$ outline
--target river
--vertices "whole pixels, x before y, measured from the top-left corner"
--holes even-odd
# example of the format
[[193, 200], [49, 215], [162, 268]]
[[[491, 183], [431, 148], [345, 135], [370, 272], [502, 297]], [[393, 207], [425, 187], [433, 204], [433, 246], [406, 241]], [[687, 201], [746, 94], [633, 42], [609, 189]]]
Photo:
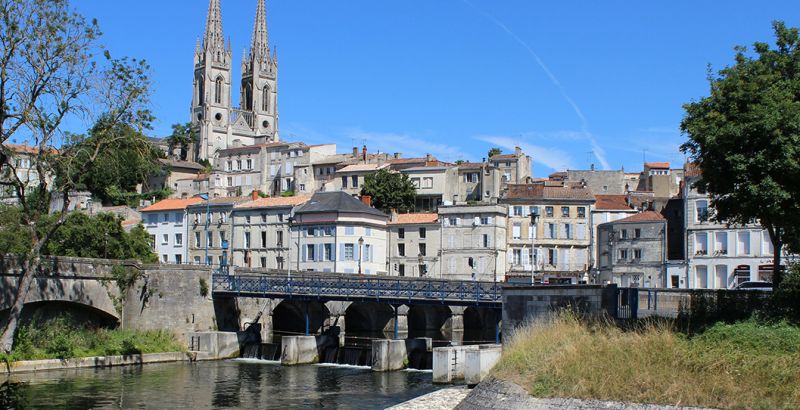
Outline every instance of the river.
[[282, 366], [274, 362], [255, 360], [229, 360], [212, 362], [155, 364], [142, 366], [56, 371], [14, 375], [4, 379], [0, 391], [0, 408], [35, 409], [47, 408], [70, 409], [105, 408], [197, 409], [218, 408], [332, 408], [381, 409], [438, 389], [431, 384], [432, 373], [419, 371], [403, 371], [383, 373], [372, 372], [369, 368], [331, 365]]

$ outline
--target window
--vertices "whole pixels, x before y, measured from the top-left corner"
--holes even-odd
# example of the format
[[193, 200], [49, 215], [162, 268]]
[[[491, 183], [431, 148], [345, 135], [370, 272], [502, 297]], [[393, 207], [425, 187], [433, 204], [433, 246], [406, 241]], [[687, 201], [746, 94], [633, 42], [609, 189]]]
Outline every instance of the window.
[[454, 226], [458, 226], [459, 224], [459, 218], [455, 217], [451, 217], [447, 220], [449, 221], [449, 225]]
[[633, 255], [634, 259], [641, 259], [642, 255], [642, 250], [640, 249], [634, 249], [633, 251]]
[[279, 270], [283, 270], [284, 268], [284, 258], [281, 256], [277, 256], [276, 259], [277, 269]]
[[488, 248], [490, 246], [489, 235], [487, 234], [483, 234], [483, 246], [484, 248]]
[[170, 215], [169, 213], [165, 213], [164, 215], [163, 213], [163, 222], [169, 222], [169, 215]]
[[424, 256], [426, 256], [426, 244], [422, 243], [418, 245], [419, 249], [419, 255]]
[[244, 235], [244, 247], [245, 249], [249, 249], [250, 247], [250, 238], [251, 240], [250, 232], [245, 232]]
[[300, 191], [304, 191], [306, 190], [305, 185], [306, 184], [299, 184], [299, 189]]
[[577, 213], [578, 217], [583, 218], [586, 216], [586, 208], [584, 207], [578, 207], [577, 209]]
[[224, 243], [226, 239], [226, 235], [224, 231], [220, 231], [219, 234], [220, 243], [222, 244]]
[[572, 233], [571, 224], [565, 224], [563, 225], [564, 239], [571, 239], [573, 238]]
[[333, 244], [324, 244], [324, 251], [323, 260], [329, 261], [333, 260]]
[[358, 183], [358, 177], [356, 176], [352, 176], [351, 179], [352, 184], [352, 188], [358, 188], [359, 184]]
[[570, 215], [570, 211], [569, 207], [561, 207], [562, 218], [563, 217], [569, 217]]
[[345, 229], [345, 235], [355, 235], [355, 230], [353, 226], [346, 226]]
[[491, 218], [489, 217], [480, 217], [481, 225], [490, 225], [491, 223]]
[[313, 227], [308, 227], [306, 230], [306, 235], [307, 237], [311, 237], [315, 236], [315, 228]]
[[247, 159], [246, 162], [246, 169], [250, 170], [251, 168], [252, 170], [252, 159]]
[[420, 178], [411, 178], [412, 185], [416, 188], [418, 189], [421, 187], [420, 184]]
[[426, 237], [426, 228], [424, 227], [420, 227], [419, 230], [419, 236], [421, 239], [425, 239]]
[[348, 261], [352, 261], [355, 260], [354, 253], [354, 244], [350, 243], [346, 244], [344, 244], [344, 260]]
[[705, 200], [697, 200], [696, 203], [696, 222], [704, 222], [708, 221], [709, 217], [708, 202]]
[[420, 276], [423, 276], [427, 274], [427, 265], [425, 264], [420, 264], [418, 267], [420, 274]]
[[399, 228], [398, 231], [398, 238], [400, 239], [404, 239], [405, 228]]
[[178, 233], [180, 234], [175, 234], [175, 245], [178, 246], [182, 246], [182, 234]]
[[695, 233], [695, 255], [708, 255], [708, 237], [707, 233]]
[[260, 267], [262, 268], [266, 268], [267, 266], [267, 258], [265, 257], [260, 257]]
[[221, 104], [222, 96], [222, 88], [223, 80], [221, 76], [216, 78], [215, 85], [215, 89], [214, 100], [216, 104]]
[[398, 256], [405, 256], [405, 244], [400, 243], [400, 244], [397, 245], [398, 252]]
[[315, 252], [316, 246], [312, 244], [308, 244], [307, 246], [306, 244], [306, 260], [310, 261], [314, 261], [315, 259]]
[[512, 264], [515, 265], [521, 265], [522, 259], [521, 254], [521, 250], [519, 249], [513, 249], [512, 254]]
[[369, 227], [365, 227], [365, 236], [371, 236], [371, 228]]
[[267, 223], [267, 214], [261, 214], [261, 222], [263, 223]]
[[169, 235], [167, 234], [163, 234], [162, 237], [162, 245], [167, 245], [169, 242], [168, 237], [169, 239]]
[[557, 252], [556, 250], [551, 248], [552, 249], [548, 249], [548, 264], [554, 266], [557, 264]]
[[522, 216], [522, 211], [523, 207], [521, 206], [514, 206], [513, 209], [513, 215], [516, 216]]
[[199, 265], [200, 265], [201, 261], [201, 260], [200, 256], [195, 256], [194, 259], [194, 264]]
[[424, 177], [422, 181], [422, 188], [428, 189], [433, 188], [433, 178], [431, 177]]
[[636, 239], [641, 238], [641, 229], [639, 228], [635, 228], [634, 231], [634, 238]]
[[182, 264], [182, 255], [178, 254], [175, 254], [175, 263], [178, 264]]
[[269, 100], [270, 94], [269, 96], [270, 91], [269, 88], [265, 87], [263, 91], [262, 98], [262, 108], [261, 106], [262, 111], [267, 112], [269, 111]]
[[398, 275], [402, 277], [405, 276], [405, 265], [403, 264], [398, 264]]
[[347, 182], [347, 178], [346, 176], [342, 176], [341, 179], [342, 188], [347, 188], [348, 186]]
[[546, 217], [553, 217], [554, 215], [554, 208], [551, 206], [546, 206], [545, 209], [545, 213]]
[[195, 247], [197, 248], [201, 247], [201, 236], [200, 232], [195, 232]]
[[162, 262], [164, 263], [168, 263], [168, 256], [167, 254], [163, 254], [162, 257]]
[[266, 248], [267, 246], [267, 232], [265, 231], [261, 231], [261, 248]]
[[514, 223], [512, 227], [512, 239], [521, 239], [521, 225], [517, 223]]
[[628, 250], [626, 249], [620, 249], [619, 252], [619, 259], [622, 260], [627, 260], [628, 256]]
[[149, 241], [150, 241], [151, 248], [154, 250], [156, 250], [156, 235], [150, 235]]
[[624, 229], [623, 228], [620, 232], [620, 238], [625, 239], [629, 238], [628, 237], [628, 231]]
[[553, 223], [548, 223], [548, 227], [546, 239], [555, 239], [557, 238], [556, 225]]
[[277, 245], [278, 247], [282, 247], [283, 245], [283, 231], [277, 231]]

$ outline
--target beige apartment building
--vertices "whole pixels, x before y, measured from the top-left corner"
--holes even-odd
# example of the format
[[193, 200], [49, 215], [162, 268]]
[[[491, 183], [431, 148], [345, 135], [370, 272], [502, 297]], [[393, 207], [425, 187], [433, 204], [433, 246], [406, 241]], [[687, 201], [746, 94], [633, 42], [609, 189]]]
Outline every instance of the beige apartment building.
[[474, 205], [448, 205], [439, 207], [439, 215], [442, 223], [441, 252], [441, 278], [455, 280], [504, 281], [506, 274], [506, 229], [507, 209], [504, 205], [492, 204], [478, 204]]
[[389, 264], [389, 274], [394, 276], [409, 277], [423, 277], [442, 278], [441, 263], [441, 227], [438, 214], [434, 213], [410, 213], [408, 214], [393, 214], [388, 224], [389, 232], [387, 247]]

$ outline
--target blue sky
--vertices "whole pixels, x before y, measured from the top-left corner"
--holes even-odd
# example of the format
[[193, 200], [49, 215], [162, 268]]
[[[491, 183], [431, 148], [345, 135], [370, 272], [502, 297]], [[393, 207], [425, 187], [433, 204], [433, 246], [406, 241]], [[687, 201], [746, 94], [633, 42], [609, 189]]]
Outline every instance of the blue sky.
[[[735, 45], [750, 45], [755, 41], [772, 41], [771, 21], [779, 19], [794, 27], [798, 25], [797, 7], [792, 2], [698, 1], [585, 1], [535, 2], [527, 0], [267, 0], [270, 43], [278, 49], [280, 130], [283, 139], [311, 143], [336, 142], [341, 152], [366, 142], [371, 151], [400, 152], [407, 157], [430, 153], [444, 160], [480, 160], [493, 145], [509, 151], [519, 144], [534, 158], [534, 175], [545, 176], [556, 169], [586, 169], [593, 162], [598, 168], [640, 170], [642, 160], [684, 162], [677, 148], [684, 139], [677, 128], [683, 115], [682, 104], [707, 94], [706, 65], [719, 68], [732, 62]], [[153, 136], [168, 135], [172, 123], [189, 121], [194, 46], [204, 29], [208, 0], [126, 1], [72, 0], [76, 8], [85, 16], [97, 18], [104, 32], [103, 42], [114, 55], [144, 58], [153, 66], [155, 122]], [[222, 0], [224, 34], [232, 39], [235, 83], [239, 81], [241, 52], [249, 43], [257, 0]]]

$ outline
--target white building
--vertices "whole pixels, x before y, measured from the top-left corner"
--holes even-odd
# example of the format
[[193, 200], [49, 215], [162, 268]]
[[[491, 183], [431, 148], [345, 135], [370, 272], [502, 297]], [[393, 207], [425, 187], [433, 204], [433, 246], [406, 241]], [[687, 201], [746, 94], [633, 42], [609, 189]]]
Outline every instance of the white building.
[[141, 210], [144, 227], [150, 235], [154, 251], [158, 256], [161, 263], [170, 263], [179, 264], [187, 262], [187, 231], [188, 221], [186, 208], [190, 205], [202, 202], [202, 198], [196, 197], [182, 199], [166, 199]]
[[506, 273], [506, 216], [507, 208], [501, 205], [493, 204], [483, 205], [456, 205], [439, 207], [439, 213], [442, 223], [441, 255], [442, 271], [441, 277], [445, 279], [458, 280], [504, 281]]
[[389, 242], [387, 247], [389, 255], [390, 275], [410, 277], [429, 277], [442, 278], [441, 263], [441, 227], [437, 213], [410, 213], [408, 214], [393, 214], [389, 223]]

